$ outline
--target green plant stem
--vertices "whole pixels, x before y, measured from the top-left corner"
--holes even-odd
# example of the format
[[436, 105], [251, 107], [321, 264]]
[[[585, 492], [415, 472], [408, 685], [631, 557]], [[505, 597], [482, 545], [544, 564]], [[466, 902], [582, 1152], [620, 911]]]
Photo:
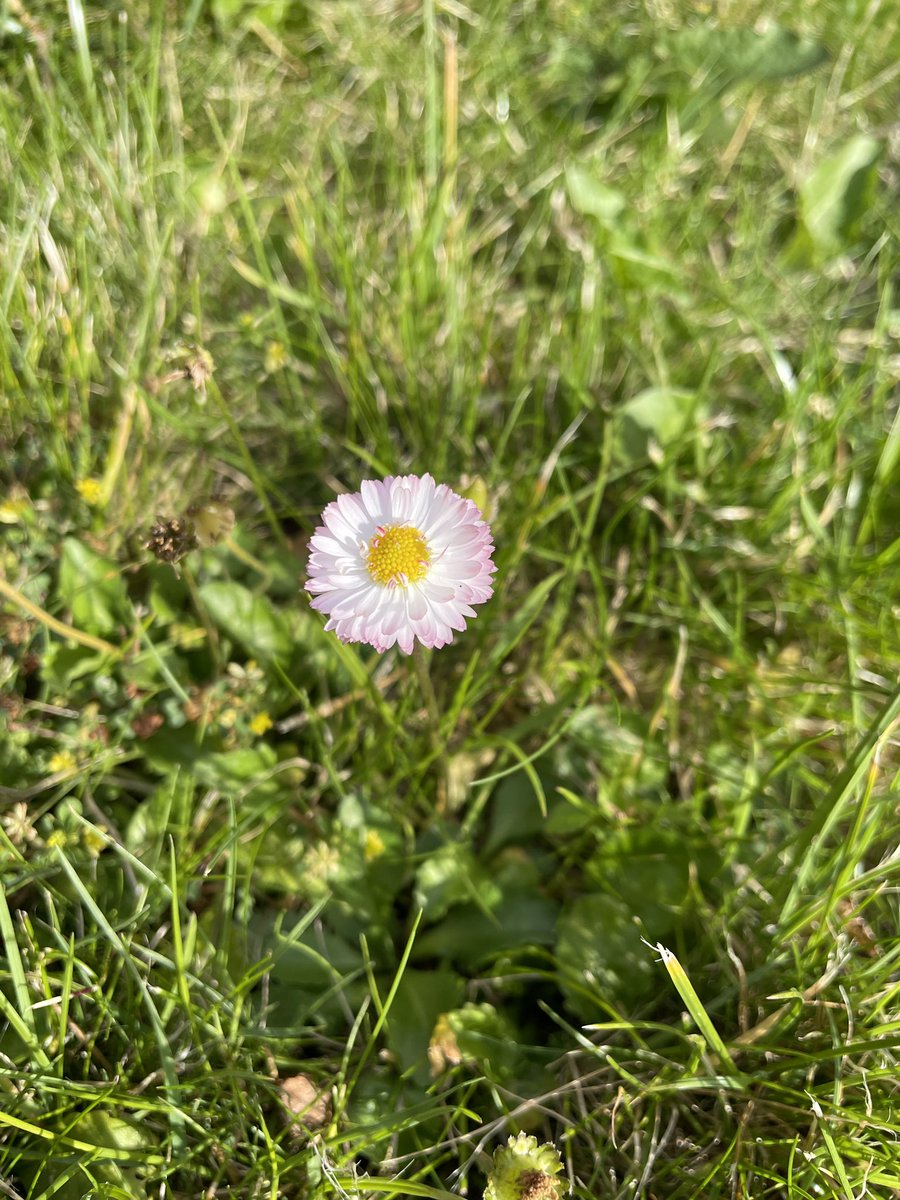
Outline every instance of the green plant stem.
[[55, 618], [35, 604], [0, 576], [0, 593], [50, 630], [69, 640], [104, 653], [113, 654], [117, 652], [117, 648], [105, 640], [83, 632]]

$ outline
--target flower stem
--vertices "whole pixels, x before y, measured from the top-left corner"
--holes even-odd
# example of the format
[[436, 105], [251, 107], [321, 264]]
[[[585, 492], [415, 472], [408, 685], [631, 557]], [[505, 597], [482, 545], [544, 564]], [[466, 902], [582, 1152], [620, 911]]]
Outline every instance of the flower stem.
[[433, 733], [437, 735], [439, 726], [440, 714], [436, 695], [430, 675], [430, 666], [423, 647], [420, 643], [416, 642], [412, 656], [424, 702], [429, 718]]
[[113, 654], [117, 653], [117, 648], [109, 642], [79, 630], [58, 620], [35, 604], [0, 576], [0, 593], [50, 630], [67, 639], [103, 653]]
[[437, 811], [445, 810], [448, 797], [448, 769], [445, 744], [440, 732], [440, 710], [431, 677], [429, 660], [422, 645], [416, 641], [412, 656], [428, 720], [428, 733], [434, 758], [439, 767], [439, 774], [437, 790]]

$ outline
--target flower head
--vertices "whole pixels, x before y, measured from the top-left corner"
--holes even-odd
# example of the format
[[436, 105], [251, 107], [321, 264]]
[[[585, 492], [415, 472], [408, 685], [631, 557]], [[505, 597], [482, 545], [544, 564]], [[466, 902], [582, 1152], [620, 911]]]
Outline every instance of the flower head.
[[159, 561], [174, 564], [199, 545], [194, 525], [191, 520], [177, 517], [167, 520], [158, 516], [156, 521], [149, 531], [144, 545], [146, 549], [150, 550]]
[[262, 736], [274, 725], [271, 717], [267, 711], [259, 711], [252, 719], [249, 724], [250, 731], [256, 736]]
[[100, 481], [92, 477], [80, 479], [76, 484], [76, 489], [81, 497], [87, 504], [92, 506], [96, 505], [101, 501], [103, 494], [103, 488]]
[[77, 765], [77, 761], [73, 753], [69, 750], [64, 750], [54, 753], [51, 757], [48, 766], [51, 773], [75, 771]]
[[569, 1190], [568, 1181], [559, 1175], [563, 1168], [559, 1152], [550, 1142], [539, 1145], [535, 1137], [521, 1132], [516, 1136], [509, 1136], [507, 1146], [495, 1150], [483, 1200], [563, 1200]]
[[10, 811], [4, 814], [0, 821], [10, 840], [15, 846], [22, 846], [37, 839], [37, 831], [31, 821], [28, 805], [24, 802], [16, 802]]
[[459, 496], [428, 474], [390, 477], [380, 481], [364, 481], [358, 493], [341, 495], [323, 511], [322, 522], [312, 537], [306, 588], [313, 596], [312, 607], [329, 616], [326, 626], [346, 642], [364, 642], [383, 652], [395, 644], [408, 655], [417, 639], [430, 649], [447, 645], [475, 614], [471, 605], [484, 602], [492, 596], [493, 546], [491, 532], [474, 503]]

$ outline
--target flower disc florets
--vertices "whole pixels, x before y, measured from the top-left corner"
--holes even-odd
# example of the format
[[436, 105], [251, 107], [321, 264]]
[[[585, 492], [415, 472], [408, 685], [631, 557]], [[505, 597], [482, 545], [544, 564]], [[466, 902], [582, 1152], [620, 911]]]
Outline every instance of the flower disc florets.
[[377, 583], [405, 586], [420, 581], [425, 577], [430, 558], [425, 539], [418, 529], [410, 526], [391, 526], [387, 528], [380, 527], [370, 541], [366, 564], [370, 577]]
[[358, 493], [343, 494], [326, 507], [311, 542], [306, 588], [313, 596], [312, 607], [329, 616], [325, 629], [334, 630], [343, 641], [368, 643], [381, 652], [396, 644], [405, 653], [411, 653], [416, 638], [427, 647], [442, 647], [476, 615], [471, 605], [484, 602], [492, 596], [493, 544], [490, 530], [473, 502], [459, 496], [427, 474], [421, 477], [410, 475], [363, 482]]

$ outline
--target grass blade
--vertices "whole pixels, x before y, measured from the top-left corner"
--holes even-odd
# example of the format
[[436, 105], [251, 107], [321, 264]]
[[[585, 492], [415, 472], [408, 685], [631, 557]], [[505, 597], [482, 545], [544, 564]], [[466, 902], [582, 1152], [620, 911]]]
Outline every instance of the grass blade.
[[167, 1035], [145, 981], [120, 937], [108, 922], [105, 916], [60, 848], [55, 847], [56, 859], [82, 903], [122, 962], [138, 989], [155, 1036], [169, 1104], [168, 1115], [172, 1134], [173, 1146], [176, 1152], [183, 1152], [186, 1144], [185, 1120], [178, 1103], [178, 1083], [175, 1065]]
[[724, 1067], [733, 1075], [737, 1075], [737, 1070], [729, 1051], [706, 1011], [687, 974], [675, 954], [658, 942], [654, 948], [660, 953], [661, 960], [695, 1024], [710, 1048], [717, 1056]]

